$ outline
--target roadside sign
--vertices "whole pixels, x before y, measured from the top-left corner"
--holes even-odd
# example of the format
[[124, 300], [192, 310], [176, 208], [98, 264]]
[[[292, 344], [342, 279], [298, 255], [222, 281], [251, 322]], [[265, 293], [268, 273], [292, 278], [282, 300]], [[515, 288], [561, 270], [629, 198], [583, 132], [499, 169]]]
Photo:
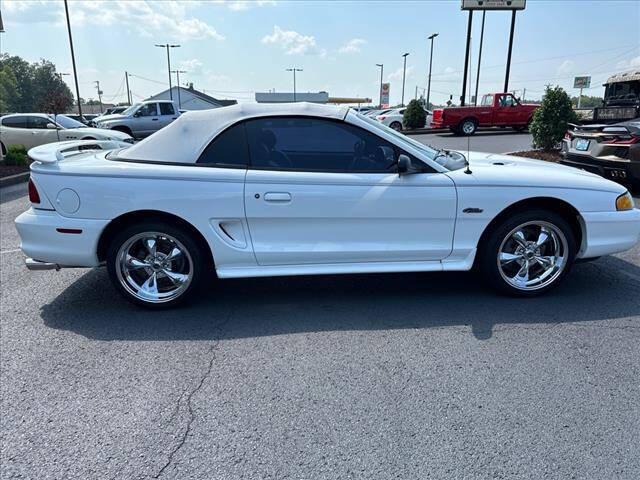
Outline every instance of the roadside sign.
[[386, 109], [389, 105], [390, 91], [390, 83], [382, 83], [381, 86], [381, 90], [380, 94], [381, 100], [381, 106]]
[[524, 10], [526, 5], [526, 0], [462, 0], [461, 10]]
[[591, 76], [578, 76], [574, 78], [574, 87], [572, 88], [581, 89], [586, 88], [590, 88]]

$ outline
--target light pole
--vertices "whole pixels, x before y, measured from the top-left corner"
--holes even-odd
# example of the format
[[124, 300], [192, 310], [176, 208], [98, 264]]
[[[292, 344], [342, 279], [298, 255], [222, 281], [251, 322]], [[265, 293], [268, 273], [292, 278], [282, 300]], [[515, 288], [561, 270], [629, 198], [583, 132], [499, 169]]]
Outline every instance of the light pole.
[[179, 77], [180, 73], [187, 73], [186, 71], [180, 70], [174, 70], [171, 72], [176, 73], [177, 81], [177, 87], [179, 110], [181, 107], [180, 85], [180, 81]]
[[127, 95], [128, 104], [130, 107], [131, 103], [131, 94], [129, 86], [129, 79], [130, 73], [129, 75], [127, 71], [125, 71], [125, 79], [126, 83]]
[[405, 53], [402, 55], [404, 59], [403, 73], [403, 77], [402, 94], [401, 106], [404, 106], [404, 98], [405, 88], [406, 68], [406, 58], [409, 54], [410, 53]]
[[430, 109], [430, 88], [431, 82], [432, 64], [433, 52], [434, 38], [438, 36], [438, 33], [434, 33], [427, 38], [431, 40], [430, 53], [429, 68], [428, 81], [427, 92], [426, 105], [426, 109]]
[[69, 40], [72, 60], [73, 72], [75, 83], [78, 107], [78, 113], [82, 119], [82, 111], [79, 90], [79, 85], [77, 75], [77, 71], [76, 67], [72, 36], [70, 24], [68, 7], [67, 0], [64, 0], [65, 11], [68, 33]]
[[100, 85], [99, 81], [95, 81], [96, 86], [99, 99], [100, 111], [101, 114], [103, 111], [102, 101], [101, 96], [103, 92], [100, 89]]
[[383, 68], [384, 68], [383, 64], [376, 64], [376, 66], [380, 67], [380, 86], [379, 95], [380, 99], [379, 108], [382, 108], [382, 94], [383, 74]]
[[286, 69], [286, 71], [293, 72], [293, 100], [294, 104], [297, 100], [296, 99], [296, 72], [302, 72], [303, 70], [304, 69], [300, 69], [293, 67], [294, 68], [290, 68]]
[[171, 44], [166, 43], [168, 44], [155, 44], [156, 47], [165, 48], [166, 48], [167, 58], [168, 69], [169, 83], [169, 87], [170, 99], [173, 100], [172, 91], [171, 77], [170, 56], [169, 49], [172, 48], [177, 48], [181, 45]]

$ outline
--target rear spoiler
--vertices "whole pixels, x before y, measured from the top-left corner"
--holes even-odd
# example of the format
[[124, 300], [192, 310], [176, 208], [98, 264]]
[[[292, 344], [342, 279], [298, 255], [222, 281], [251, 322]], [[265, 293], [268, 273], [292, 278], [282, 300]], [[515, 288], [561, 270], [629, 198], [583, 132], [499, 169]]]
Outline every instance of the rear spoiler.
[[131, 146], [131, 144], [125, 142], [110, 140], [101, 141], [91, 140], [80, 140], [74, 141], [57, 142], [38, 146], [33, 148], [28, 151], [28, 157], [35, 162], [44, 163], [55, 163], [62, 160], [68, 156], [75, 155], [89, 151], [104, 150], [112, 150]]
[[622, 134], [624, 135], [632, 133], [626, 126], [620, 125], [597, 124], [591, 125], [579, 125], [571, 123], [567, 123], [571, 130], [580, 130], [588, 132], [596, 133], [613, 134]]

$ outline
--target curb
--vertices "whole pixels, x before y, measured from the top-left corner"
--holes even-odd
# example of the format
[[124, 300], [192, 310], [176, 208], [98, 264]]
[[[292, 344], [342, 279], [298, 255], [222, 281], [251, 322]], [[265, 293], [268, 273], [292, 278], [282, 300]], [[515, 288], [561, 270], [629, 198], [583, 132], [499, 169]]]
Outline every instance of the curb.
[[30, 177], [30, 171], [26, 171], [28, 172], [24, 172], [0, 178], [0, 188], [13, 185], [20, 183], [27, 182]]

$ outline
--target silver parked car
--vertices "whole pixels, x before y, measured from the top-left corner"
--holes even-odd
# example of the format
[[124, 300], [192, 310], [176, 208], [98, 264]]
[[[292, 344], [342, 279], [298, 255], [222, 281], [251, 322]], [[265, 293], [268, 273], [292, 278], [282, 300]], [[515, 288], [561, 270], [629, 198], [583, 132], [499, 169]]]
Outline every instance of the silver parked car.
[[116, 130], [124, 132], [135, 138], [143, 138], [159, 130], [179, 117], [180, 113], [178, 109], [172, 101], [144, 101], [146, 102], [136, 103], [119, 114], [109, 115], [105, 115], [99, 118], [97, 122], [97, 128]]

